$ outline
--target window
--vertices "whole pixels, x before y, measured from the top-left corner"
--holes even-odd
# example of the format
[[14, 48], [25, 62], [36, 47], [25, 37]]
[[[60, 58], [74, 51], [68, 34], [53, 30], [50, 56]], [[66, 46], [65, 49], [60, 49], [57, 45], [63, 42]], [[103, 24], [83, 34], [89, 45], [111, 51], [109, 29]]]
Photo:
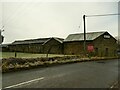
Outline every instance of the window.
[[104, 35], [104, 38], [110, 38], [110, 36], [108, 35]]

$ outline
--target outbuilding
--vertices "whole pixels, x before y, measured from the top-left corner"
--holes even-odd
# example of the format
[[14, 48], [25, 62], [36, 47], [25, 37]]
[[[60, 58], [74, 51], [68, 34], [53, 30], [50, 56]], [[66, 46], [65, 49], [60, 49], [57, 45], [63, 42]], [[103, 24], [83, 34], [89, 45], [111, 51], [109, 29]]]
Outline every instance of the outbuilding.
[[86, 52], [87, 54], [91, 54], [95, 56], [109, 56], [111, 57], [116, 55], [116, 51], [117, 47], [116, 39], [110, 34], [106, 31], [104, 32], [92, 32], [86, 33], [86, 38], [85, 51], [84, 48], [84, 33], [71, 34], [69, 35], [68, 36], [64, 41], [64, 54], [80, 55], [82, 55]]
[[63, 44], [63, 40], [65, 39], [60, 38], [52, 37], [50, 38], [42, 38], [36, 39], [22, 40], [14, 41], [13, 43], [8, 46], [10, 51], [15, 52], [21, 52], [36, 53], [44, 53], [42, 54], [46, 53], [57, 54], [62, 54], [63, 52], [63, 46], [62, 48]]

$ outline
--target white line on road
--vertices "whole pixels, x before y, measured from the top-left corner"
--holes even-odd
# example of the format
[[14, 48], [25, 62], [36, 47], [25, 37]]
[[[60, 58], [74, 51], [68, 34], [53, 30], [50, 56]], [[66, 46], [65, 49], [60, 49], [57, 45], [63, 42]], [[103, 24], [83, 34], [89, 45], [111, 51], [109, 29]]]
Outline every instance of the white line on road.
[[4, 89], [8, 88], [12, 88], [18, 86], [26, 84], [37, 81], [44, 79], [44, 77], [39, 78], [28, 81], [24, 82], [14, 85], [6, 87]]

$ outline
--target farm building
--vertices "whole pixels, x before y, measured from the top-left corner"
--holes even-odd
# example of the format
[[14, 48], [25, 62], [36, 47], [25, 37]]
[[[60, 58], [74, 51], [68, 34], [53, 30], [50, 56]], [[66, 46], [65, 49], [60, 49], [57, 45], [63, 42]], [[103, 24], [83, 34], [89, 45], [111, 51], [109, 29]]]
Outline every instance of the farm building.
[[9, 44], [2, 44], [0, 45], [1, 51], [7, 52], [8, 51], [9, 51], [8, 45], [11, 45]]
[[36, 53], [48, 53], [55, 54], [59, 54], [63, 53], [63, 46], [62, 48], [63, 44], [62, 46], [63, 42], [63, 39], [61, 38], [51, 37], [53, 38], [41, 38], [37, 39], [23, 40], [19, 41], [21, 40], [17, 41], [14, 41], [12, 44], [8, 45], [10, 51], [15, 52], [15, 51], [17, 52], [21, 52]]
[[[86, 46], [86, 52], [87, 54], [91, 54], [91, 53], [96, 56], [115, 56], [116, 54], [117, 45], [116, 40], [114, 37], [107, 32], [89, 32], [91, 33], [86, 33], [86, 43], [85, 48]], [[80, 55], [84, 54], [84, 33], [80, 33], [76, 34], [70, 34], [64, 41], [64, 54], [71, 54]]]

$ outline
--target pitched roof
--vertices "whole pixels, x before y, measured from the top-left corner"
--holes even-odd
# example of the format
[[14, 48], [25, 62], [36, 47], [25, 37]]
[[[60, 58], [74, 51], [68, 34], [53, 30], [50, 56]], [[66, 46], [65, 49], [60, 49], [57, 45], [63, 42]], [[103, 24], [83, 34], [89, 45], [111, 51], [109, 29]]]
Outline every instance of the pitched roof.
[[[72, 34], [68, 35], [68, 37], [64, 40], [65, 42], [68, 41], [83, 41], [84, 39], [84, 33], [79, 33], [75, 34]], [[94, 40], [95, 39], [101, 35], [105, 33], [106, 32], [88, 32], [90, 33], [86, 33], [86, 40]]]
[[50, 38], [42, 38], [38, 39], [35, 39], [23, 40], [14, 41], [12, 44], [26, 44], [39, 43], [43, 43], [49, 39]]
[[51, 38], [44, 42], [43, 45], [50, 41], [51, 39], [55, 39], [57, 41], [61, 43], [63, 43], [63, 40], [65, 39], [61, 38], [51, 37]]
[[53, 38], [56, 40], [61, 43], [63, 43], [64, 39], [60, 38]]
[[[38, 43], [43, 44], [49, 41], [51, 38], [37, 38], [39, 39], [35, 39], [23, 40], [14, 41], [12, 44], [31, 44]], [[60, 38], [55, 38], [53, 39], [59, 40], [60, 44], [64, 39]]]
[[0, 47], [6, 47], [11, 44], [1, 44]]

